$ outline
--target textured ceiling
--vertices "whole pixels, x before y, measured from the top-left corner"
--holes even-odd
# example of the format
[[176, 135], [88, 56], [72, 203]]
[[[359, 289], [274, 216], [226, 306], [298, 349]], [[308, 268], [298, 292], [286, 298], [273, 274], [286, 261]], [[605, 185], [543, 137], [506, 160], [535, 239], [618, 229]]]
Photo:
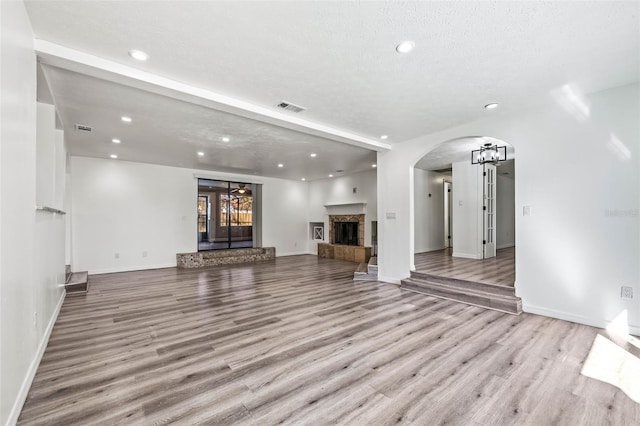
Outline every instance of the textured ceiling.
[[[246, 2], [134, 1], [112, 2], [88, 1], [26, 1], [29, 14], [38, 38], [271, 109], [283, 99], [309, 108], [298, 116], [373, 139], [387, 133], [392, 144], [487, 116], [508, 114], [550, 102], [552, 91], [569, 83], [586, 94], [640, 80], [639, 2]], [[397, 43], [408, 38], [416, 44], [415, 51], [401, 56], [394, 49]], [[134, 62], [126, 53], [133, 48], [144, 50], [151, 56], [146, 63]], [[481, 108], [488, 102], [500, 102], [500, 109], [489, 111]]]
[[[47, 80], [52, 88], [53, 96], [63, 122], [70, 152], [75, 155], [105, 158], [114, 153], [122, 160], [219, 171], [294, 179], [315, 179], [324, 178], [340, 169], [351, 172], [369, 170], [376, 159], [375, 152], [192, 104], [99, 79], [48, 66], [43, 66]], [[94, 127], [90, 134], [75, 130], [76, 123]], [[130, 124], [121, 122], [122, 115], [130, 116], [133, 120]], [[121, 144], [111, 143], [112, 138], [120, 138]], [[231, 137], [230, 142], [223, 142], [221, 137]], [[197, 156], [198, 151], [204, 152], [204, 157]], [[318, 155], [310, 158], [311, 152]], [[284, 168], [276, 167], [281, 162]]]

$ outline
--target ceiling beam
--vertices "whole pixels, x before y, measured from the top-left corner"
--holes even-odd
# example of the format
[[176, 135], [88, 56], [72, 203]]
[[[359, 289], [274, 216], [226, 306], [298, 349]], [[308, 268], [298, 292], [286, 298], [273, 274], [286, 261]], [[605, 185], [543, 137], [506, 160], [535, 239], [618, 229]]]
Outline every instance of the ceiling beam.
[[169, 97], [248, 118], [355, 146], [380, 152], [388, 151], [393, 147], [389, 144], [295, 116], [227, 96], [199, 87], [193, 86], [96, 56], [82, 52], [37, 38], [34, 42], [34, 48], [40, 62], [46, 64]]

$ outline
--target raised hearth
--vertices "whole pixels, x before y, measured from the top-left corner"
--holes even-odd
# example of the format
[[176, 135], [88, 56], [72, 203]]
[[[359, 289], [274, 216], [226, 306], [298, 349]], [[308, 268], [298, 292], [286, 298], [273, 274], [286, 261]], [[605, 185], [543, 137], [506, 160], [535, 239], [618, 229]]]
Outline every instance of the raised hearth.
[[318, 243], [318, 256], [324, 258], [329, 258], [359, 263], [367, 263], [371, 257], [371, 247], [357, 246], [342, 245], [323, 243]]
[[275, 247], [266, 247], [264, 248], [252, 248], [238, 249], [218, 250], [190, 253], [180, 253], [176, 255], [177, 265], [178, 268], [195, 268], [207, 266], [242, 263], [249, 263], [267, 260], [271, 260], [275, 259]]

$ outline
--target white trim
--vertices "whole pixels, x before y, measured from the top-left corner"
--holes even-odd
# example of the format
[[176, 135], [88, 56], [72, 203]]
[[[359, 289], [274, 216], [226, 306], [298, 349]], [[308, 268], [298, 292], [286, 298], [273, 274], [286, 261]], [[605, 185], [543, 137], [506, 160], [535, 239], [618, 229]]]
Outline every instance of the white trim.
[[482, 254], [472, 254], [456, 252], [452, 252], [452, 257], [456, 257], [463, 258], [481, 260], [482, 258]]
[[291, 252], [279, 253], [278, 253], [276, 249], [276, 257], [294, 256], [301, 255], [306, 255], [310, 254], [315, 255], [315, 253], [312, 253], [308, 251]]
[[506, 248], [515, 247], [515, 243], [508, 243], [500, 245], [499, 245], [495, 248], [497, 249], [501, 249]]
[[442, 250], [446, 248], [447, 247], [443, 245], [441, 246], [431, 247], [416, 249], [414, 249], [414, 253], [416, 254]]
[[34, 49], [40, 62], [61, 68], [118, 83], [192, 103], [272, 124], [309, 134], [318, 136], [364, 148], [382, 152], [392, 149], [390, 144], [298, 117], [278, 111], [274, 108], [261, 106], [217, 93], [203, 88], [190, 85], [155, 74], [73, 49], [41, 39], [34, 39]]
[[[222, 172], [211, 171], [209, 172], [199, 172], [193, 173], [194, 179], [220, 180], [231, 181], [239, 181], [245, 183], [259, 184], [263, 185], [265, 184], [263, 176], [230, 173]], [[278, 178], [272, 178], [270, 179], [285, 180]]]
[[66, 291], [63, 287], [63, 291], [46, 328], [35, 355], [29, 367], [13, 406], [9, 414], [6, 425], [15, 425], [21, 412], [27, 397], [34, 378], [45, 351], [52, 331], [66, 296]]
[[[601, 319], [595, 319], [573, 314], [528, 304], [523, 301], [522, 308], [524, 312], [545, 316], [558, 319], [590, 326], [604, 329], [613, 321]], [[640, 326], [629, 325], [629, 332], [640, 337]]]
[[159, 269], [177, 267], [177, 262], [162, 264], [152, 265], [134, 266], [122, 267], [116, 267], [101, 269], [94, 269], [88, 271], [89, 275], [104, 274], [111, 273], [126, 272], [146, 270], [155, 269]]

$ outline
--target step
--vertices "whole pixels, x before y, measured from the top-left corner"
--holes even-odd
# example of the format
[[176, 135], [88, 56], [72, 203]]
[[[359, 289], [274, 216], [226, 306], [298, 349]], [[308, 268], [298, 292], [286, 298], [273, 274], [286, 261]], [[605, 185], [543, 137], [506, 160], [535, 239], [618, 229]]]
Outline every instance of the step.
[[463, 290], [468, 289], [475, 291], [480, 290], [488, 293], [506, 296], [511, 296], [515, 297], [515, 288], [511, 286], [506, 286], [494, 284], [471, 281], [434, 275], [422, 272], [415, 271], [411, 271], [411, 278], [449, 286]]
[[70, 279], [72, 274], [71, 269], [71, 265], [65, 265], [65, 284], [69, 282]]
[[88, 291], [88, 272], [84, 271], [85, 272], [76, 272], [71, 274], [69, 281], [65, 284], [65, 288], [68, 295], [77, 294], [86, 294]]
[[522, 311], [522, 303], [520, 298], [508, 295], [503, 295], [485, 291], [481, 289], [462, 288], [445, 284], [428, 281], [417, 278], [408, 278], [401, 281], [401, 288], [407, 290], [436, 297], [468, 304], [511, 314], [519, 315]]
[[368, 272], [368, 265], [365, 263], [359, 263], [357, 268], [354, 274], [367, 274]]
[[378, 277], [378, 275], [376, 274], [372, 274], [367, 273], [363, 274], [354, 274], [354, 276], [353, 280], [356, 281], [377, 281]]
[[378, 275], [377, 257], [371, 257], [367, 265], [367, 273], [371, 275]]

